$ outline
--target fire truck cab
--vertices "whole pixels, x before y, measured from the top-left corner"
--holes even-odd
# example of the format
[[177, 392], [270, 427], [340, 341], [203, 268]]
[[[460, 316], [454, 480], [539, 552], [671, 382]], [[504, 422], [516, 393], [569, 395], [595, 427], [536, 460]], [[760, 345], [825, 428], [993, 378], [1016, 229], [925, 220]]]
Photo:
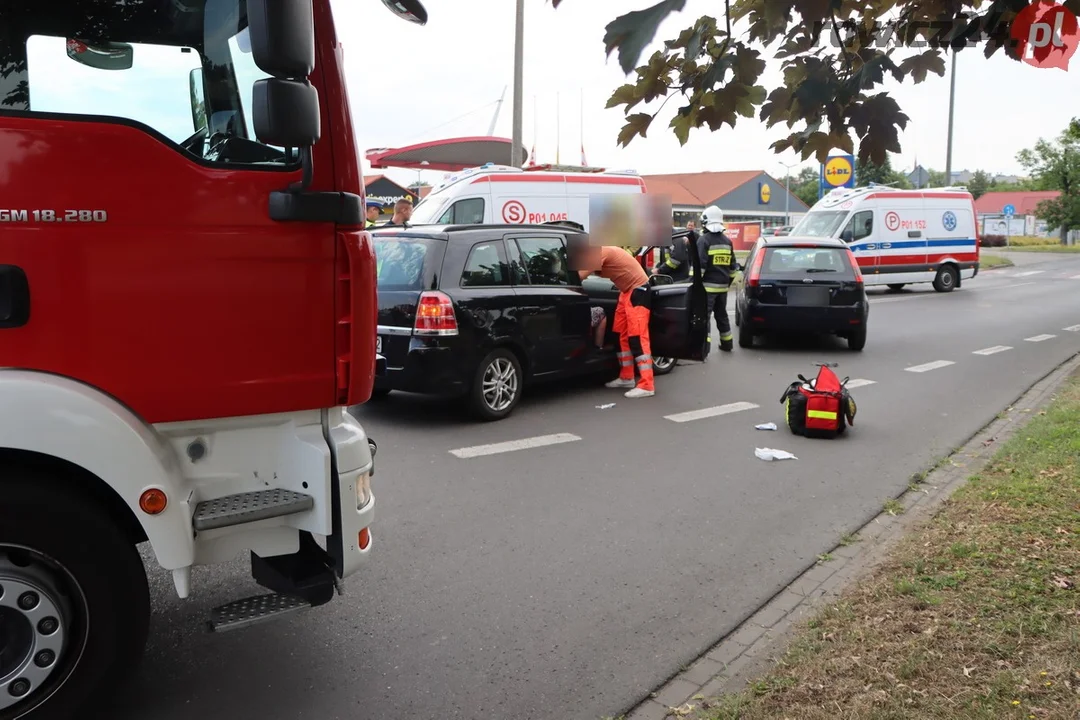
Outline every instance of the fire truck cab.
[[[171, 575], [179, 598], [200, 592], [191, 569], [250, 554], [252, 576], [267, 592], [217, 607], [208, 619], [211, 630], [228, 630], [329, 602], [372, 551], [374, 443], [346, 408], [367, 401], [379, 363], [376, 353], [375, 258], [363, 215], [363, 185], [330, 0], [17, 0], [5, 4], [0, 31], [0, 530], [0, 718], [58, 720], [90, 708], [115, 689], [140, 657], [147, 638], [151, 603], [139, 544]], [[384, 3], [404, 19], [424, 24], [427, 14], [415, 0]]]

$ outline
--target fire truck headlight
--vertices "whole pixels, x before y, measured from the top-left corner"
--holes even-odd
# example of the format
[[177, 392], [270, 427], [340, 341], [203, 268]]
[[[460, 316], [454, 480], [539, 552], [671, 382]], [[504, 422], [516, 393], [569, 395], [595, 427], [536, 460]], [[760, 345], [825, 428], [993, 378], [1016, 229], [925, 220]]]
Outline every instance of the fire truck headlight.
[[371, 488], [371, 472], [366, 472], [357, 477], [356, 483], [356, 506], [358, 510], [364, 508], [370, 502], [372, 497]]

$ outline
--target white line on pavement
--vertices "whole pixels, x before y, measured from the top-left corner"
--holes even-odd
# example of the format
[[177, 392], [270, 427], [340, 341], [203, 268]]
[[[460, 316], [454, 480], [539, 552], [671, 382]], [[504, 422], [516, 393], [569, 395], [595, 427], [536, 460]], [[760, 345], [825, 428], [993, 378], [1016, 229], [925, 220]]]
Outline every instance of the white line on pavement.
[[1080, 325], [1075, 325], [1063, 328], [1063, 330], [1071, 332], [1080, 332]]
[[1072, 276], [1068, 279], [1079, 280], [1080, 280], [1080, 275], [1074, 275], [1076, 276]]
[[1043, 273], [1046, 271], [1040, 270], [1033, 270], [1029, 271], [1026, 271], [1015, 273], [1014, 277], [1025, 277]]
[[583, 439], [578, 436], [566, 433], [559, 433], [550, 435], [540, 436], [498, 443], [461, 448], [448, 451], [459, 458], [465, 459], [527, 449], [577, 441]]
[[998, 345], [979, 350], [973, 351], [973, 354], [982, 355], [986, 356], [1002, 352], [1013, 349], [1011, 346], [1006, 346]]
[[876, 381], [865, 379], [853, 379], [848, 382], [845, 387], [850, 389], [869, 385], [877, 383]]
[[992, 289], [997, 290], [1006, 289], [1019, 287], [1032, 285], [1036, 284], [1033, 282], [1028, 282], [1024, 283], [1020, 283], [1001, 286]]
[[679, 423], [697, 420], [729, 414], [752, 409], [758, 408], [759, 405], [747, 402], [738, 402], [729, 404], [665, 416], [665, 419]]
[[1049, 334], [1042, 334], [1024, 339], [1027, 341], [1030, 342], [1040, 342], [1054, 338], [1057, 335]]
[[909, 372], [921, 373], [949, 366], [955, 364], [953, 361], [940, 360], [905, 368], [905, 370]]

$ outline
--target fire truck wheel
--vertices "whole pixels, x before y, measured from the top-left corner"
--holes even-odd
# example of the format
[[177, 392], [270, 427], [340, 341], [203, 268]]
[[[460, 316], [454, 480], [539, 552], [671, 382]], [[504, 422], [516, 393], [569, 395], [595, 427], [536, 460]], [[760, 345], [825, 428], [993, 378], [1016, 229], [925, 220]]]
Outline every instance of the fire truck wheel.
[[521, 363], [513, 352], [506, 348], [496, 348], [485, 357], [478, 365], [470, 392], [469, 400], [473, 411], [481, 420], [488, 421], [498, 420], [508, 416], [520, 399], [523, 383], [523, 376]]
[[3, 473], [4, 501], [0, 508], [0, 717], [4, 720], [64, 720], [110, 696], [141, 659], [148, 634], [150, 609], [149, 589], [142, 561], [130, 538], [103, 512], [94, 512], [94, 499], [61, 487], [44, 476], [15, 475], [8, 470]]

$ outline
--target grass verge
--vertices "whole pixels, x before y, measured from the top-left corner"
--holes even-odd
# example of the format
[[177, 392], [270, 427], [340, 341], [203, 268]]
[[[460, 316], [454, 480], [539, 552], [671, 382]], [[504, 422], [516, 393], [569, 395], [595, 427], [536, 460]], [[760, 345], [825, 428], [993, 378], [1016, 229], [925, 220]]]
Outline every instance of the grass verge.
[[806, 625], [771, 672], [741, 693], [699, 703], [691, 717], [710, 720], [754, 720], [859, 718], [868, 720], [981, 719], [1076, 720], [1080, 713], [1080, 372], [1063, 385], [1054, 402], [1010, 439], [987, 467], [958, 490], [923, 528], [904, 538], [876, 570]]
[[1046, 245], [1040, 245], [1028, 246], [1014, 245], [995, 249], [1001, 251], [1011, 252], [1044, 253], [1080, 253], [1080, 245], [1073, 245], [1067, 246], [1059, 244], [1048, 244]]
[[980, 265], [980, 269], [989, 269], [1015, 266], [1013, 262], [1007, 258], [999, 255], [987, 254], [980, 254], [979, 261]]

